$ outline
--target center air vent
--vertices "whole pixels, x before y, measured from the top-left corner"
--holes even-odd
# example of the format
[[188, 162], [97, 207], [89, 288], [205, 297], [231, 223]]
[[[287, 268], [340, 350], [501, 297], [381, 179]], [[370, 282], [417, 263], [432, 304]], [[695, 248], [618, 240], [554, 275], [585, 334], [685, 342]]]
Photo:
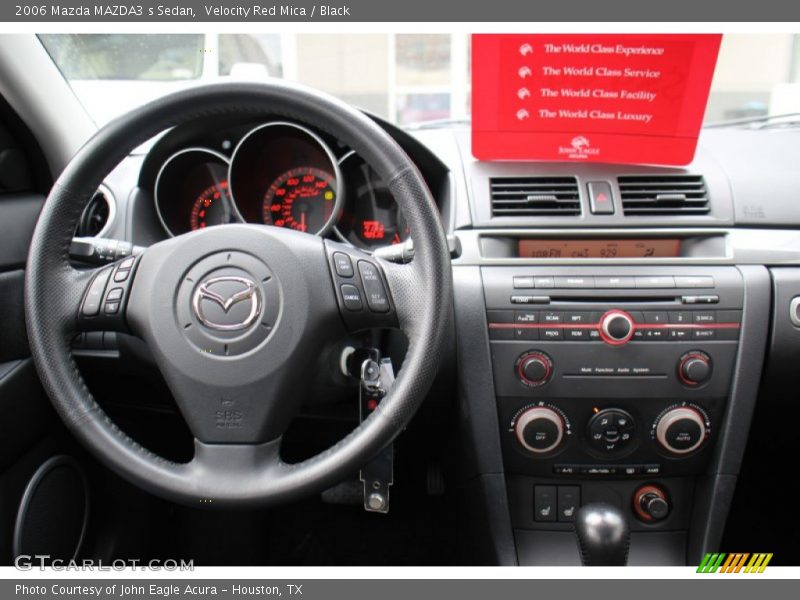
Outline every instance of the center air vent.
[[647, 175], [643, 176], [619, 176], [618, 180], [624, 215], [696, 215], [707, 214], [710, 209], [707, 188], [703, 177], [698, 175]]
[[492, 215], [496, 217], [572, 216], [582, 214], [577, 180], [573, 177], [515, 177], [513, 178], [490, 178], [490, 184]]

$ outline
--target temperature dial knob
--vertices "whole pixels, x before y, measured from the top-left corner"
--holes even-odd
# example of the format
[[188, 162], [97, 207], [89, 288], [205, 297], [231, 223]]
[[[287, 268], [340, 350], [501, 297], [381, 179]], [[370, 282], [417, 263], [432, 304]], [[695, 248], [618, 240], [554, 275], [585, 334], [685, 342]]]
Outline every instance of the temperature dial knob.
[[682, 356], [679, 361], [678, 368], [678, 375], [682, 382], [688, 386], [697, 386], [705, 382], [710, 378], [712, 369], [712, 363], [710, 357], [705, 353], [698, 351], [690, 351]]
[[527, 409], [516, 418], [514, 426], [514, 432], [520, 444], [529, 451], [538, 454], [547, 453], [557, 448], [563, 440], [565, 427], [564, 419], [556, 410], [543, 406], [538, 406]]
[[610, 310], [602, 315], [600, 319], [600, 337], [607, 343], [611, 345], [622, 345], [626, 343], [633, 337], [635, 324], [631, 316], [626, 312], [619, 310]]
[[535, 387], [543, 385], [549, 381], [551, 377], [553, 369], [553, 365], [552, 361], [548, 355], [539, 351], [531, 351], [524, 354], [518, 358], [515, 365], [517, 374], [521, 382], [525, 385], [531, 387]]
[[663, 449], [675, 455], [683, 455], [691, 453], [700, 447], [706, 439], [709, 432], [705, 415], [695, 408], [688, 406], [677, 406], [668, 410], [660, 416], [655, 425], [655, 436], [658, 443]]

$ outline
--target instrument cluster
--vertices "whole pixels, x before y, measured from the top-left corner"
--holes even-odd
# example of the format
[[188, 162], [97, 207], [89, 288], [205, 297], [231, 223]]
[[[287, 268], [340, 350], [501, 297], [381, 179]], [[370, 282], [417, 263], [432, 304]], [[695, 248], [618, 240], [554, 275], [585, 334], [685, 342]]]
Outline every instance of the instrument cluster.
[[156, 212], [165, 231], [173, 236], [208, 227], [241, 222], [289, 228], [318, 235], [329, 235], [366, 250], [406, 241], [410, 233], [398, 206], [385, 184], [369, 165], [354, 152], [341, 150], [338, 156], [324, 139], [312, 130], [291, 122], [270, 122], [253, 127], [231, 145], [227, 154], [202, 146], [185, 147], [172, 154], [161, 164], [155, 179], [154, 195]]

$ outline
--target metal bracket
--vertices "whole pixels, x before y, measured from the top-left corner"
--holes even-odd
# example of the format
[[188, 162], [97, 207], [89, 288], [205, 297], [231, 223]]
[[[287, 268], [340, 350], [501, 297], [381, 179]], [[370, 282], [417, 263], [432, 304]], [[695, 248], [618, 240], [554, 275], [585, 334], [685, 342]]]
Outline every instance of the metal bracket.
[[[393, 484], [393, 444], [389, 444], [374, 457], [371, 462], [366, 465], [361, 469], [359, 477], [363, 484], [364, 509], [369, 512], [388, 513], [390, 502], [390, 488]], [[365, 419], [374, 411], [393, 385], [395, 378], [394, 371], [391, 359], [387, 358], [378, 359], [377, 350], [373, 357], [363, 361], [360, 374], [361, 382], [360, 389], [359, 412], [360, 422]]]

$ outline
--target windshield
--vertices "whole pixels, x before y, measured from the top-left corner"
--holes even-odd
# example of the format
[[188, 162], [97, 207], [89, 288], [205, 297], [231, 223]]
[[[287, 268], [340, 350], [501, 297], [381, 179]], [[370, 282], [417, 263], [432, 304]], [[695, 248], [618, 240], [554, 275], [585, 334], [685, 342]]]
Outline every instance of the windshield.
[[[461, 34], [55, 34], [39, 38], [98, 126], [137, 106], [173, 91], [220, 79], [257, 80], [274, 76], [313, 86], [400, 125], [440, 120], [466, 120], [470, 113], [469, 35]], [[748, 35], [724, 35], [705, 118], [706, 123], [800, 112], [800, 47], [796, 34]]]

